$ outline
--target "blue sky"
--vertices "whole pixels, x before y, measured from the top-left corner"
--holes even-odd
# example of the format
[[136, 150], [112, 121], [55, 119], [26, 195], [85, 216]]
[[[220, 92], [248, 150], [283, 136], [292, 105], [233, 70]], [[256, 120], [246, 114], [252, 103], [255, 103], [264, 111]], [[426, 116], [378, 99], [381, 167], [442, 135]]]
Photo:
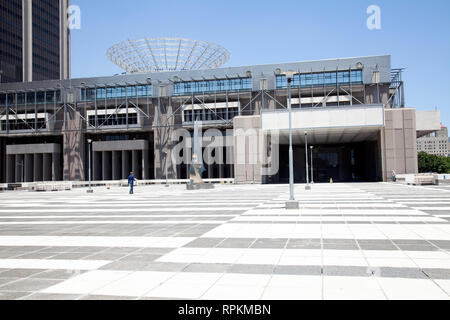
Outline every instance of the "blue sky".
[[[145, 37], [183, 37], [214, 42], [223, 46], [231, 52], [231, 59], [225, 66], [234, 66], [375, 55], [392, 54], [392, 68], [406, 68], [404, 76], [406, 105], [421, 110], [433, 110], [436, 106], [441, 112], [442, 123], [450, 126], [450, 21], [450, 0], [419, 1], [415, 0], [317, 0], [313, 1], [293, 0], [226, 0], [168, 0], [164, 1], [148, 0], [72, 0], [72, 4], [80, 5], [82, 13], [81, 30], [72, 30], [72, 77], [84, 77], [110, 75], [123, 71], [107, 60], [105, 53], [109, 47], [120, 41]], [[373, 3], [381, 8], [382, 30], [369, 31], [366, 26], [366, 8]]]

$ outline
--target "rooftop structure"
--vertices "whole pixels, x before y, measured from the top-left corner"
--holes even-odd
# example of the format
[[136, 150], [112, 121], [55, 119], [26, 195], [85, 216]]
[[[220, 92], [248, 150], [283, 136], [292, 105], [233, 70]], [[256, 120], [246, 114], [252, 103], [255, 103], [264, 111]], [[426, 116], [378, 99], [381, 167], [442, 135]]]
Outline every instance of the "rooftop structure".
[[143, 73], [172, 71], [193, 70], [210, 69], [220, 67], [228, 61], [230, 57], [230, 53], [224, 48], [216, 44], [204, 41], [178, 38], [146, 38], [135, 40], [128, 40], [117, 44], [111, 47], [107, 52], [107, 57], [114, 63], [129, 73]]

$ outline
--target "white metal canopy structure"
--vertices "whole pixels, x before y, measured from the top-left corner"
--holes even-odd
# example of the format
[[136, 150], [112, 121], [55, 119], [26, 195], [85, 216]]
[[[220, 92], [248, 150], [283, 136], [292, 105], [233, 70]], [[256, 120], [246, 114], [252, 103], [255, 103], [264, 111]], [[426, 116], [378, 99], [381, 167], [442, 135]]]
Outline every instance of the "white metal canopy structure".
[[195, 70], [216, 68], [220, 67], [228, 61], [230, 57], [230, 53], [224, 48], [216, 44], [203, 41], [179, 38], [144, 38], [146, 39], [128, 40], [117, 44], [108, 49], [107, 56], [111, 61], [129, 73], [163, 72], [168, 71]]

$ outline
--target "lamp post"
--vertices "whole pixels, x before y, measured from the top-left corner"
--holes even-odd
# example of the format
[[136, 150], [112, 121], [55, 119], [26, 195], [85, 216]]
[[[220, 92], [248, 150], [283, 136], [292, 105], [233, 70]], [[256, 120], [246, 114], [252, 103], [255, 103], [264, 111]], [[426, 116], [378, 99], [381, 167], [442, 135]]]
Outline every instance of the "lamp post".
[[87, 191], [87, 193], [93, 193], [93, 191], [91, 185], [91, 153], [92, 139], [89, 139], [87, 140], [88, 144], [88, 167], [89, 183], [89, 187]]
[[314, 147], [312, 146], [310, 146], [311, 152], [311, 183], [314, 184], [314, 175], [313, 160], [313, 151]]
[[305, 190], [311, 190], [311, 186], [309, 184], [309, 172], [308, 155], [308, 144], [307, 137], [307, 133], [305, 130], [305, 149], [306, 167], [306, 183]]
[[289, 200], [286, 204], [286, 209], [299, 209], [299, 202], [295, 200], [294, 189], [294, 179], [293, 162], [292, 129], [292, 119], [291, 96], [291, 84], [293, 76], [296, 73], [292, 71], [288, 71], [283, 73], [286, 77], [287, 81], [288, 97], [289, 123], [289, 174], [290, 192], [290, 196]]

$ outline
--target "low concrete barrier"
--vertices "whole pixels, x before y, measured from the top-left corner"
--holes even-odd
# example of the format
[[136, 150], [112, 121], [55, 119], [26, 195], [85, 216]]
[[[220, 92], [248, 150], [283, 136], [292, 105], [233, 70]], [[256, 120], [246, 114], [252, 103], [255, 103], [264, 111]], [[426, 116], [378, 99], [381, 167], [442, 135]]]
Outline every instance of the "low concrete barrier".
[[34, 190], [29, 190], [32, 191], [42, 192], [47, 191], [64, 191], [71, 190], [72, 188], [72, 183], [70, 182], [36, 182], [34, 186]]
[[[165, 179], [151, 180], [140, 180], [138, 179], [135, 184], [135, 186], [152, 185], [164, 185], [167, 183], [170, 185], [185, 184], [189, 184], [189, 179], [170, 179], [166, 181]], [[123, 180], [103, 181], [92, 181], [91, 184], [92, 187], [108, 186], [113, 187], [113, 186], [118, 187], [128, 187], [128, 179], [121, 179]], [[219, 184], [234, 184], [235, 180], [232, 178], [226, 178], [220, 179], [203, 179], [204, 183]], [[90, 186], [88, 181], [72, 181], [72, 188], [81, 188]]]
[[410, 185], [438, 185], [440, 181], [439, 179], [439, 175], [430, 173], [425, 173], [427, 174], [413, 174], [397, 175], [397, 182], [400, 183], [404, 183]]
[[[0, 191], [15, 190], [42, 191], [59, 191], [70, 190], [74, 188], [86, 188], [90, 185], [88, 181], [65, 181], [53, 182], [41, 182], [19, 183], [0, 184]], [[189, 184], [189, 179], [170, 179], [166, 181], [164, 178], [159, 180], [137, 180], [135, 184], [136, 186], [151, 185], [164, 185], [167, 183], [170, 185], [174, 185]], [[104, 186], [115, 187], [128, 187], [128, 180], [124, 179], [125, 180], [103, 181], [91, 181], [91, 187], [100, 187]], [[234, 184], [235, 180], [232, 178], [227, 178], [225, 179], [204, 179], [204, 182], [210, 184]]]

